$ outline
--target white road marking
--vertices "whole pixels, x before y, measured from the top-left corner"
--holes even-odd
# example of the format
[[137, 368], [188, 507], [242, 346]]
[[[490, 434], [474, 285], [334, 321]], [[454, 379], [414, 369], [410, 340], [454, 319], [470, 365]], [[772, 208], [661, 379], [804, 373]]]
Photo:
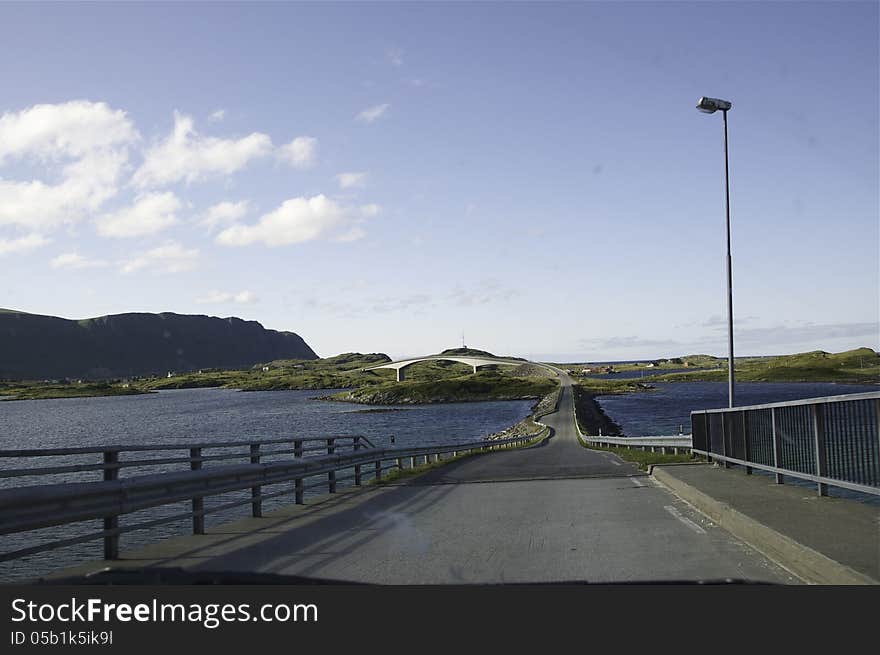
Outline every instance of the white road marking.
[[681, 522], [697, 533], [702, 534], [706, 534], [706, 531], [701, 527], [689, 519], [685, 517], [673, 506], [665, 506], [664, 509]]
[[632, 477], [630, 479], [633, 484], [638, 487], [644, 487], [644, 483], [640, 480], [638, 478]]

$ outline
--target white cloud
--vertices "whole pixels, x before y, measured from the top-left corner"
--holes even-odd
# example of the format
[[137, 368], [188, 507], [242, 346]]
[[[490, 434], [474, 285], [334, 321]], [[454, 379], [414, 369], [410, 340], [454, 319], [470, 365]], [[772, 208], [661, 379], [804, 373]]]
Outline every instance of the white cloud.
[[395, 66], [399, 67], [403, 65], [403, 58], [404, 50], [400, 48], [388, 48], [386, 51], [386, 56], [389, 62]]
[[342, 242], [349, 242], [358, 240], [366, 236], [366, 232], [362, 227], [355, 225], [354, 227], [336, 237], [336, 240]]
[[256, 132], [239, 139], [225, 139], [201, 136], [194, 130], [192, 117], [174, 112], [174, 130], [165, 140], [148, 149], [143, 163], [132, 178], [133, 184], [141, 188], [166, 185], [182, 181], [190, 183], [216, 175], [231, 174], [243, 168], [252, 160], [270, 154], [272, 147], [271, 139], [265, 134]]
[[336, 178], [341, 189], [346, 189], [364, 186], [367, 176], [367, 172], [345, 172], [337, 175]]
[[11, 239], [0, 239], [0, 256], [11, 253], [28, 251], [48, 244], [49, 240], [40, 234], [34, 233], [17, 238]]
[[369, 204], [363, 205], [360, 208], [362, 215], [366, 217], [373, 217], [377, 215], [381, 212], [381, 208], [378, 204], [373, 203]]
[[225, 109], [219, 109], [212, 112], [209, 116], [209, 121], [213, 122], [217, 122], [222, 121], [225, 117]]
[[246, 201], [235, 202], [223, 201], [208, 208], [202, 216], [199, 223], [208, 227], [212, 228], [233, 223], [244, 216], [247, 212], [250, 204]]
[[391, 107], [390, 103], [386, 103], [367, 108], [356, 115], [356, 120], [367, 123], [371, 123], [384, 115]]
[[204, 297], [196, 299], [196, 302], [202, 304], [219, 304], [226, 303], [249, 304], [257, 302], [258, 298], [253, 292], [245, 290], [237, 293], [231, 292], [225, 292], [213, 290]]
[[289, 144], [282, 145], [278, 150], [278, 154], [279, 158], [297, 168], [308, 168], [314, 165], [317, 157], [317, 138], [306, 136], [295, 137]]
[[96, 268], [106, 266], [107, 262], [100, 260], [91, 260], [74, 252], [61, 254], [50, 261], [50, 266], [55, 269], [63, 269], [78, 270], [90, 268]]
[[293, 244], [309, 241], [322, 236], [331, 229], [345, 225], [350, 219], [349, 212], [322, 194], [310, 198], [298, 197], [286, 200], [275, 210], [262, 216], [254, 225], [234, 225], [219, 233], [216, 240], [220, 244], [230, 246], [242, 246], [260, 242], [268, 246], [277, 246]]
[[97, 150], [113, 149], [122, 144], [128, 144], [139, 137], [124, 111], [111, 109], [104, 103], [93, 103], [82, 99], [58, 104], [35, 105], [19, 112], [4, 113], [0, 118], [0, 165], [8, 157], [35, 155], [45, 160], [55, 160], [60, 157], [80, 158]]
[[18, 112], [4, 113], [0, 118], [0, 166], [16, 159], [36, 161], [44, 169], [59, 174], [60, 181], [53, 184], [36, 179], [30, 180], [0, 179], [0, 224], [15, 224], [32, 228], [46, 229], [78, 220], [87, 213], [97, 211], [104, 202], [116, 194], [118, 179], [127, 166], [129, 145], [140, 138], [124, 111], [111, 109], [106, 104], [77, 100], [58, 104], [36, 105]]
[[170, 191], [160, 193], [149, 193], [138, 196], [133, 205], [102, 216], [96, 219], [97, 232], [102, 236], [120, 238], [143, 236], [157, 233], [173, 224], [177, 221], [175, 213], [181, 206], [180, 200]]
[[121, 268], [122, 272], [126, 274], [141, 270], [163, 273], [175, 273], [188, 271], [193, 269], [197, 266], [199, 255], [199, 249], [187, 249], [175, 241], [167, 241], [163, 245], [148, 251], [124, 263]]

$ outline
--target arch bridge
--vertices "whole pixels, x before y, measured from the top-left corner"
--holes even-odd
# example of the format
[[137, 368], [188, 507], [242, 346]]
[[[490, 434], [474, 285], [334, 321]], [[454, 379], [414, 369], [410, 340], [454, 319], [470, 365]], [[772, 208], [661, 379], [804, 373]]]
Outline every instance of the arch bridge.
[[376, 366], [368, 367], [362, 370], [366, 371], [380, 369], [392, 369], [396, 371], [397, 381], [399, 382], [405, 379], [405, 369], [414, 364], [429, 361], [451, 361], [465, 364], [472, 367], [474, 373], [477, 373], [478, 369], [486, 366], [493, 365], [519, 366], [525, 364], [532, 363], [525, 360], [515, 360], [499, 358], [478, 357], [474, 356], [436, 355], [421, 357], [395, 361]]

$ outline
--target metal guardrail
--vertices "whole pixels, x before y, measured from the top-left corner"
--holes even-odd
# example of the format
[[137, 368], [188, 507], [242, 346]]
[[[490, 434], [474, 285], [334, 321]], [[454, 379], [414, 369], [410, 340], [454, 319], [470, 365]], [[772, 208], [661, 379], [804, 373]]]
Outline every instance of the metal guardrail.
[[690, 450], [692, 445], [690, 435], [685, 435], [630, 437], [618, 437], [586, 435], [581, 431], [577, 418], [576, 403], [573, 399], [573, 418], [578, 436], [582, 442], [601, 446], [621, 446], [627, 448], [638, 448], [642, 450], [659, 451], [664, 454], [671, 450], [675, 454], [679, 454], [679, 450]]
[[775, 473], [777, 483], [782, 484], [785, 476], [816, 482], [819, 495], [826, 496], [829, 485], [880, 496], [880, 392], [869, 392], [749, 406], [691, 412], [693, 452], [721, 462], [725, 468], [739, 464], [750, 474], [753, 468]]
[[636, 448], [653, 452], [657, 451], [666, 454], [670, 452], [677, 454], [681, 451], [691, 451], [692, 444], [690, 435], [659, 435], [657, 436], [629, 437], [581, 436], [585, 442], [602, 446], [609, 446], [631, 448]]
[[[0, 479], [101, 471], [101, 481], [66, 482], [0, 489], [0, 535], [27, 532], [43, 528], [98, 519], [103, 521], [102, 531], [56, 540], [0, 554], [0, 562], [99, 539], [103, 541], [105, 559], [118, 559], [120, 535], [191, 517], [193, 534], [205, 534], [205, 515], [250, 503], [252, 516], [261, 517], [263, 500], [294, 494], [296, 504], [303, 504], [305, 490], [324, 486], [334, 494], [340, 481], [350, 480], [359, 487], [365, 479], [381, 480], [384, 472], [439, 461], [444, 455], [509, 448], [538, 438], [546, 429], [536, 433], [499, 440], [406, 448], [378, 449], [365, 436], [337, 436], [318, 439], [278, 439], [257, 441], [54, 449], [0, 450], [0, 461], [33, 458], [101, 455], [102, 463], [80, 463], [28, 468], [7, 468], [0, 470]], [[189, 511], [126, 526], [119, 525], [120, 515], [188, 500], [192, 503]], [[250, 497], [205, 508], [204, 498], [249, 489]], [[175, 451], [188, 451], [188, 456], [142, 458], [142, 453]], [[158, 467], [161, 472], [119, 478], [120, 470], [140, 471], [147, 467]], [[263, 488], [293, 481], [292, 487], [266, 493]], [[327, 480], [307, 485], [305, 479], [325, 475]], [[177, 464], [185, 464], [185, 470], [168, 470]], [[119, 456], [134, 453], [139, 459], [125, 459]], [[244, 463], [227, 463], [232, 459], [244, 460]], [[220, 449], [220, 454], [204, 453]], [[343, 477], [338, 472], [352, 472]], [[223, 464], [202, 466], [214, 462]]]

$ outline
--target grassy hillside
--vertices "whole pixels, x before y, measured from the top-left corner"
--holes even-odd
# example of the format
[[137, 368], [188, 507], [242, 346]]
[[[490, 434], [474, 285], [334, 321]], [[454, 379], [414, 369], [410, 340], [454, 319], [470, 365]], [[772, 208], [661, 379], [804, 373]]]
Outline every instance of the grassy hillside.
[[559, 385], [555, 379], [544, 377], [517, 377], [496, 372], [480, 372], [464, 376], [437, 380], [390, 382], [333, 394], [329, 399], [369, 404], [403, 404], [525, 399], [539, 399], [552, 391]]
[[348, 388], [376, 384], [394, 379], [394, 371], [362, 371], [367, 367], [390, 361], [387, 355], [376, 353], [369, 354], [346, 353], [329, 358], [313, 360], [275, 360], [243, 370], [207, 371], [164, 377], [151, 378], [140, 384], [146, 388], [155, 390], [208, 387], [225, 387], [249, 391]]
[[[548, 378], [546, 369], [526, 364], [516, 367], [488, 368], [475, 377], [470, 366], [448, 361], [428, 361], [412, 365], [406, 369], [407, 380], [401, 384], [395, 382], [395, 373], [392, 369], [364, 370], [370, 367], [391, 361], [387, 355], [380, 353], [345, 353], [333, 357], [321, 359], [278, 359], [246, 368], [225, 370], [214, 368], [179, 374], [137, 378], [126, 383], [76, 384], [63, 385], [31, 382], [0, 383], [0, 394], [23, 398], [40, 398], [141, 393], [154, 391], [193, 388], [219, 387], [251, 391], [286, 390], [357, 389], [363, 402], [376, 403], [383, 393], [394, 403], [401, 395], [410, 398], [402, 402], [439, 402], [465, 400], [532, 398], [541, 396], [556, 383], [554, 378]], [[377, 395], [368, 397], [372, 388], [383, 390]]]
[[[880, 355], [868, 347], [837, 353], [831, 353], [820, 351], [766, 358], [748, 358], [735, 360], [735, 373], [738, 381], [767, 382], [831, 382], [880, 383]], [[651, 376], [649, 381], [725, 381], [727, 377], [726, 361], [720, 360], [722, 367], [716, 370], [691, 372]]]
[[30, 400], [52, 398], [67, 398], [118, 395], [134, 395], [148, 393], [148, 391], [117, 383], [100, 382], [96, 383], [46, 384], [20, 382], [0, 382], [0, 397], [6, 397], [17, 400]]

